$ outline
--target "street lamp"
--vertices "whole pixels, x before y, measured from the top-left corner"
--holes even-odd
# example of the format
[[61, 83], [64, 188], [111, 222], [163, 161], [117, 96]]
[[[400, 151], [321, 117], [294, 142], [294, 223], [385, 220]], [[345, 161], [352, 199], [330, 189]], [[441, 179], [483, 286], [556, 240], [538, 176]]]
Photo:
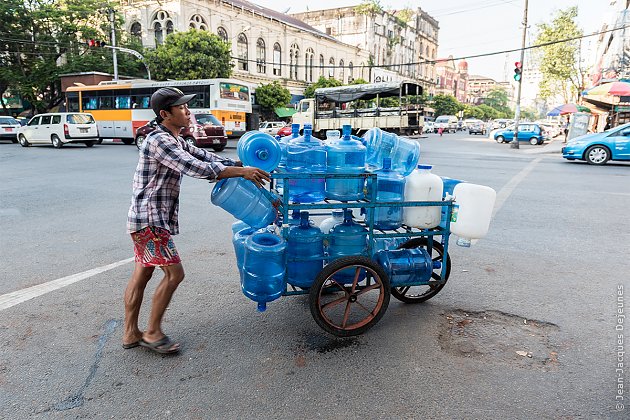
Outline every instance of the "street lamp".
[[151, 76], [148, 64], [142, 54], [139, 53], [139, 52], [132, 49], [120, 47], [106, 45], [103, 47], [113, 49], [115, 52], [116, 50], [129, 53], [135, 56], [141, 60], [145, 67], [147, 72], [148, 80], [151, 80]]

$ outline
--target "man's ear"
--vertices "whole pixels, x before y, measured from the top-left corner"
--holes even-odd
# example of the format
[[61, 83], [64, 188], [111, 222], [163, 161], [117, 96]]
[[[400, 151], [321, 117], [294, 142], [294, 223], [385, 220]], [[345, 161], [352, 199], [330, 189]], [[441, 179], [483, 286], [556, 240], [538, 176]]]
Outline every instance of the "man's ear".
[[169, 115], [170, 113], [168, 111], [164, 110], [160, 110], [160, 116], [162, 119], [166, 119]]

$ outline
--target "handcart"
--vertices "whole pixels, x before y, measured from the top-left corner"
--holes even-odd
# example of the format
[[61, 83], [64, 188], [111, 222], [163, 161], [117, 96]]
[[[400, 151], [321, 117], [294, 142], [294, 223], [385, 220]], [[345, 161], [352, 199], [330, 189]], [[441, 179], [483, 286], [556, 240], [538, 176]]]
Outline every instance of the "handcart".
[[[309, 295], [309, 304], [312, 316], [320, 327], [331, 334], [341, 337], [360, 335], [377, 323], [387, 310], [391, 295], [404, 303], [421, 303], [437, 295], [447, 282], [451, 268], [451, 260], [448, 253], [451, 217], [454, 203], [451, 199], [440, 201], [424, 201], [380, 202], [376, 200], [376, 174], [366, 172], [361, 174], [303, 174], [273, 173], [270, 190], [262, 189], [265, 196], [274, 203], [280, 216], [278, 222], [283, 238], [287, 241], [289, 232], [288, 217], [292, 210], [309, 211], [310, 216], [321, 216], [329, 214], [316, 211], [339, 209], [367, 209], [366, 221], [360, 222], [368, 231], [368, 243], [366, 253], [362, 255], [352, 255], [334, 259], [325, 253], [323, 268], [307, 290], [287, 284], [282, 296]], [[397, 284], [394, 288], [390, 286], [390, 280], [384, 269], [372, 258], [375, 238], [398, 238], [403, 241], [397, 248], [424, 248], [428, 253], [433, 264], [433, 271], [429, 280], [422, 282]], [[314, 178], [359, 178], [365, 178], [365, 199], [353, 201], [340, 201], [330, 200], [309, 204], [294, 203], [289, 201], [290, 180]], [[374, 211], [368, 211], [379, 207], [413, 207], [418, 206], [438, 206], [444, 209], [445, 215], [440, 226], [430, 229], [417, 229], [405, 225], [395, 230], [379, 230], [374, 228]], [[353, 272], [352, 283], [338, 281], [335, 274]], [[295, 257], [288, 261], [322, 260], [318, 257]], [[274, 188], [280, 178], [283, 182], [283, 191]], [[332, 234], [324, 234], [327, 240]]]

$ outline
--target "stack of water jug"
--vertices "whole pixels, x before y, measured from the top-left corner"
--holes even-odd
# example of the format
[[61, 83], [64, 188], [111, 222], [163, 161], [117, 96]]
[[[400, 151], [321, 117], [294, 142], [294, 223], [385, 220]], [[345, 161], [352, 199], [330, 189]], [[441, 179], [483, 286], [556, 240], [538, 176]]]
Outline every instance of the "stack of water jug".
[[[288, 194], [291, 203], [316, 203], [326, 199], [345, 202], [366, 199], [366, 177], [342, 177], [346, 175], [376, 174], [376, 202], [441, 201], [455, 199], [450, 222], [450, 231], [458, 236], [458, 245], [468, 246], [487, 234], [496, 195], [492, 188], [431, 174], [431, 166], [418, 164], [420, 154], [419, 143], [376, 128], [368, 130], [362, 138], [352, 136], [350, 125], [344, 125], [341, 132], [329, 129], [325, 143], [314, 137], [311, 125], [305, 124], [301, 136], [299, 124], [292, 124], [292, 135], [280, 138], [256, 131], [247, 132], [238, 142], [237, 153], [244, 165], [284, 174], [301, 174], [305, 177], [279, 179], [275, 190]], [[294, 210], [283, 224], [290, 226], [285, 239], [276, 233], [277, 213], [271, 202], [253, 183], [242, 178], [229, 178], [218, 181], [212, 192], [211, 201], [240, 219], [232, 225], [233, 241], [243, 294], [258, 303], [258, 310], [264, 311], [267, 303], [280, 297], [288, 284], [305, 289], [310, 287], [326, 261], [332, 261], [341, 257], [368, 255], [368, 224], [373, 223], [373, 228], [384, 231], [397, 229], [404, 225], [415, 228], [428, 229], [446, 225], [447, 206], [400, 206], [368, 208], [363, 221], [357, 221], [351, 209], [332, 210], [331, 215], [316, 228], [307, 211]], [[440, 268], [423, 248], [397, 250], [402, 238], [383, 238], [373, 240], [371, 257], [385, 269], [393, 286], [404, 283], [429, 281], [434, 268]], [[335, 281], [353, 282], [353, 273], [342, 272], [335, 274]]]

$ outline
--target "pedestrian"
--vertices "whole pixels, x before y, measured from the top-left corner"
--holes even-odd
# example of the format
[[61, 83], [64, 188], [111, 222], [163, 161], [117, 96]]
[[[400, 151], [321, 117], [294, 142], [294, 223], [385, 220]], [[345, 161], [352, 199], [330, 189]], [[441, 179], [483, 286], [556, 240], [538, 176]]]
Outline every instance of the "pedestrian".
[[439, 127], [438, 129], [438, 133], [441, 137], [443, 134], [444, 129], [443, 127]]
[[565, 122], [563, 125], [563, 130], [565, 138], [563, 143], [566, 143], [568, 139], [569, 127], [569, 117], [567, 117]]
[[[171, 235], [179, 234], [178, 215], [180, 185], [183, 175], [210, 180], [234, 177], [244, 177], [260, 186], [270, 180], [269, 173], [253, 167], [242, 167], [241, 163], [187, 144], [179, 134], [182, 128], [189, 126], [191, 119], [187, 103], [194, 98], [194, 94], [186, 95], [177, 88], [159, 88], [151, 97], [150, 105], [157, 117], [158, 126], [145, 138], [139, 153], [139, 160], [133, 180], [133, 194], [127, 222], [127, 230], [134, 244], [135, 266], [124, 295], [125, 311], [125, 323], [122, 343], [125, 349], [142, 346], [159, 353], [177, 353], [180, 349], [180, 344], [171, 340], [162, 330], [162, 317], [175, 291], [184, 278], [184, 269]], [[145, 289], [157, 266], [165, 273], [154, 294], [147, 327], [144, 332], [139, 329], [138, 319]]]

